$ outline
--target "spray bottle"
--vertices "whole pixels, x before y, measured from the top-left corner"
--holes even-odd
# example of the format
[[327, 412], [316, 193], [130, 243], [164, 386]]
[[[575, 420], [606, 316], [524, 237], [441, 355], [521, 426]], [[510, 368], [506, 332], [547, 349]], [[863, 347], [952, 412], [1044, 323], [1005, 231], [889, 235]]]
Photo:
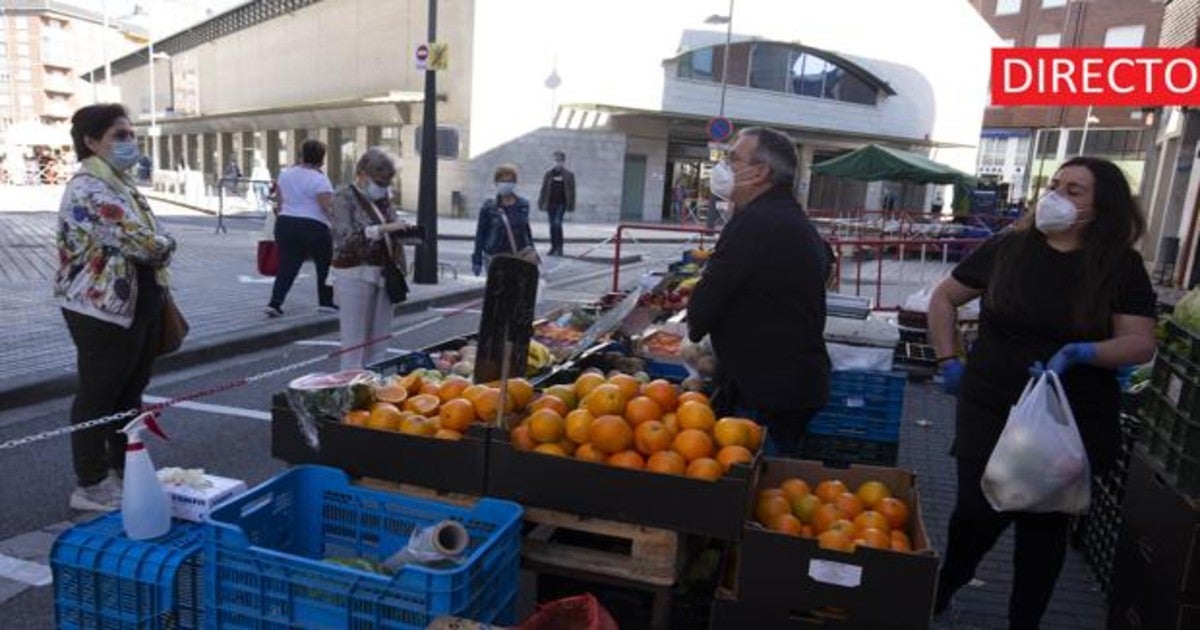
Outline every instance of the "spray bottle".
[[159, 480], [154, 466], [142, 440], [141, 433], [145, 429], [164, 439], [168, 439], [158, 426], [154, 413], [148, 412], [140, 415], [122, 429], [128, 439], [126, 450], [123, 490], [121, 505], [123, 527], [128, 537], [134, 540], [152, 539], [167, 534], [171, 525], [171, 503]]

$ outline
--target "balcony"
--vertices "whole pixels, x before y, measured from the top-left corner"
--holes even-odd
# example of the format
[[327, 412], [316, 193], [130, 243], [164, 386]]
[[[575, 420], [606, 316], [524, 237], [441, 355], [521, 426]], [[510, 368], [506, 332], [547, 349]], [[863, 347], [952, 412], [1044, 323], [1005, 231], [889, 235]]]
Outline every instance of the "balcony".
[[42, 82], [43, 89], [47, 92], [57, 94], [70, 95], [76, 93], [76, 80], [68, 75], [57, 73], [47, 73], [43, 75]]
[[66, 69], [73, 69], [77, 64], [77, 58], [69, 42], [53, 41], [44, 43], [41, 49], [41, 63], [47, 66]]
[[47, 100], [44, 109], [42, 116], [59, 119], [68, 119], [73, 115], [73, 110], [69, 102], [60, 100]]

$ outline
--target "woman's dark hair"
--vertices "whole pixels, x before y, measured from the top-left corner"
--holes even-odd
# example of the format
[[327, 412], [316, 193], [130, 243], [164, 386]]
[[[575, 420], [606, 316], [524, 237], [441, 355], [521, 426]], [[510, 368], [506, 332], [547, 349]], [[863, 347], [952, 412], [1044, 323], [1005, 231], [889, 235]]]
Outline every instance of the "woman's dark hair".
[[[1081, 234], [1082, 260], [1078, 281], [1071, 299], [1073, 309], [1072, 318], [1079, 332], [1091, 335], [1111, 334], [1112, 305], [1119, 290], [1120, 267], [1130, 249], [1145, 233], [1146, 223], [1124, 173], [1111, 161], [1091, 157], [1079, 156], [1066, 161], [1059, 169], [1074, 166], [1086, 167], [1093, 176], [1094, 215]], [[1035, 229], [1035, 211], [1029, 211], [1015, 224], [1010, 243], [998, 250], [988, 296], [991, 302], [1002, 307], [1016, 306], [1020, 289], [1021, 268], [1031, 259], [1031, 250], [1044, 236]]]
[[325, 144], [318, 140], [310, 139], [304, 142], [301, 147], [301, 158], [303, 163], [316, 166], [320, 166], [324, 161], [326, 153], [326, 148]]
[[119, 118], [128, 118], [128, 114], [123, 106], [119, 104], [97, 104], [83, 107], [75, 112], [71, 119], [71, 135], [76, 155], [80, 161], [94, 155], [93, 151], [86, 146], [85, 138], [90, 138], [97, 141], [101, 140], [106, 132]]

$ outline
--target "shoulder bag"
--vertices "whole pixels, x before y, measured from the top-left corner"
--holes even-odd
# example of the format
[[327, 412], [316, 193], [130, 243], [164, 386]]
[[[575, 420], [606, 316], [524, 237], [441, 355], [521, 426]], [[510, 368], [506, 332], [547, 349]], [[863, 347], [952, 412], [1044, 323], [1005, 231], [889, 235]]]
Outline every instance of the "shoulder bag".
[[164, 288], [164, 296], [161, 319], [161, 327], [156, 350], [156, 354], [160, 356], [171, 353], [179, 349], [190, 330], [190, 326], [178, 308], [169, 290]]
[[364, 197], [357, 189], [352, 186], [355, 196], [359, 203], [367, 206], [371, 217], [381, 228], [381, 235], [383, 242], [386, 260], [382, 271], [385, 284], [385, 289], [390, 300], [394, 304], [402, 302], [406, 300], [409, 289], [403, 272], [395, 262], [390, 235], [382, 231], [382, 226], [386, 223], [385, 218], [376, 206]]
[[541, 262], [540, 258], [532, 244], [518, 250], [515, 236], [508, 218], [503, 208], [498, 203], [495, 208], [503, 221], [512, 252], [498, 255], [506, 255], [511, 256], [537, 266]]

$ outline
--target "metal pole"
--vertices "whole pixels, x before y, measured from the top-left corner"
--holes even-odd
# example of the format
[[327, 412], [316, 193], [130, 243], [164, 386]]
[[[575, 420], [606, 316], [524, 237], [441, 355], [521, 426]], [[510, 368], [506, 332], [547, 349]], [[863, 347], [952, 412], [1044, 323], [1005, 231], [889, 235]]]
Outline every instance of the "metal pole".
[[157, 130], [156, 121], [156, 93], [154, 52], [153, 39], [151, 38], [148, 45], [148, 58], [150, 93], [149, 92], [150, 118], [150, 128], [148, 134], [150, 137], [150, 151], [152, 166], [155, 170], [159, 166], [157, 158], [157, 146], [158, 142], [155, 134]]
[[104, 59], [105, 75], [104, 81], [106, 86], [110, 86], [112, 70], [109, 52], [108, 39], [111, 34], [109, 16], [107, 5], [108, 0], [103, 0], [102, 4], [103, 18], [103, 28], [102, 46]]
[[[728, 77], [728, 71], [729, 51], [731, 43], [731, 37], [734, 0], [730, 0], [729, 7], [729, 11], [727, 15], [727, 27], [726, 40], [723, 52], [721, 89], [719, 108], [719, 116], [723, 117], [725, 112], [725, 105]], [[709, 229], [715, 228], [716, 224], [717, 212], [716, 205], [717, 203], [715, 195], [710, 195], [709, 202], [709, 207], [706, 213], [706, 224]]]
[[1093, 105], [1088, 105], [1085, 121], [1082, 133], [1081, 142], [1078, 155], [1084, 155], [1086, 148], [1086, 142], [1093, 110]]
[[[421, 245], [416, 248], [414, 271], [414, 281], [418, 284], [437, 284], [437, 204], [436, 101], [436, 75], [432, 68], [426, 68], [423, 111], [422, 145], [419, 176], [418, 225], [424, 229], [424, 238]], [[428, 0], [428, 44], [436, 42], [436, 20], [437, 0]]]

